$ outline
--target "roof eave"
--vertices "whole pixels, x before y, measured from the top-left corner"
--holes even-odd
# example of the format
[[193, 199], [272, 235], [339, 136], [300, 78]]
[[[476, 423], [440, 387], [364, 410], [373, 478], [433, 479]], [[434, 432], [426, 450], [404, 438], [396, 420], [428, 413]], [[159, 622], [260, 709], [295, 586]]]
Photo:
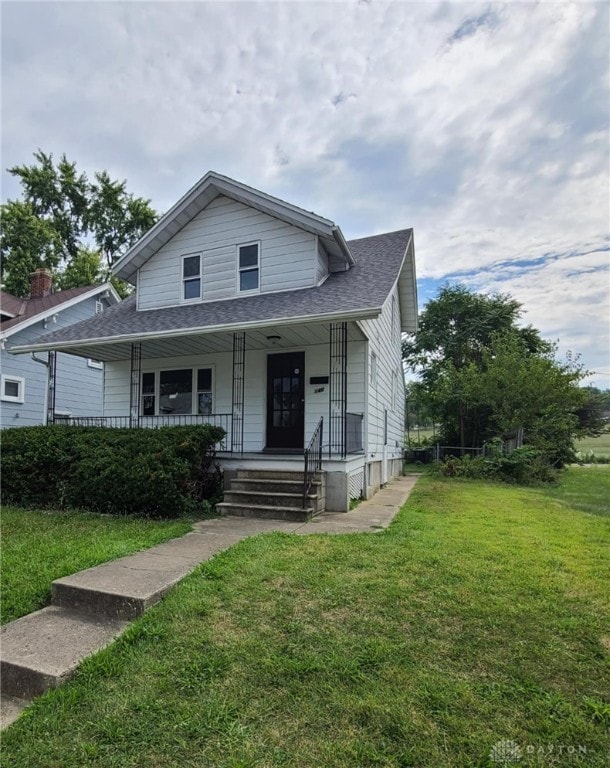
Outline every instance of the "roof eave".
[[62, 303], [57, 304], [44, 311], [30, 317], [26, 318], [21, 322], [3, 331], [0, 331], [0, 339], [4, 340], [18, 332], [36, 323], [58, 314], [81, 302], [101, 293], [108, 292], [109, 297], [113, 299], [115, 303], [120, 303], [121, 299], [116, 290], [111, 283], [104, 283], [91, 289], [91, 290], [76, 296]]
[[271, 318], [264, 320], [237, 323], [221, 324], [214, 326], [174, 329], [161, 332], [157, 331], [116, 335], [111, 337], [89, 338], [59, 342], [31, 343], [14, 347], [9, 350], [12, 354], [20, 354], [50, 350], [65, 351], [83, 347], [102, 346], [120, 343], [133, 342], [191, 336], [252, 330], [261, 328], [298, 325], [305, 322], [310, 323], [343, 320], [369, 320], [378, 317], [381, 312], [381, 307], [373, 307], [364, 309], [324, 313], [287, 318]]

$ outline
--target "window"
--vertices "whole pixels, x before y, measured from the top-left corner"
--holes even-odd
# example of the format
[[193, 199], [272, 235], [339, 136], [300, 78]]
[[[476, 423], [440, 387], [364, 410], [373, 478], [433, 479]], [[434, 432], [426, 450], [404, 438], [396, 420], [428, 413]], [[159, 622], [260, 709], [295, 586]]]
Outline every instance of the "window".
[[1, 399], [9, 402], [24, 403], [24, 394], [25, 380], [20, 377], [16, 377], [5, 375], [1, 375]]
[[377, 357], [375, 353], [372, 352], [370, 362], [370, 384], [375, 387], [377, 383]]
[[198, 253], [197, 255], [187, 256], [183, 257], [182, 266], [182, 280], [183, 284], [182, 297], [184, 301], [191, 301], [201, 299], [201, 287], [202, 283], [201, 274], [201, 257]]
[[160, 371], [158, 374], [154, 372], [146, 372], [142, 374], [141, 407], [142, 415], [146, 416], [165, 415], [209, 415], [213, 413], [213, 368], [201, 368], [199, 369], [184, 369]]
[[151, 372], [142, 374], [142, 414], [146, 416], [155, 415], [155, 374]]
[[103, 313], [104, 309], [104, 305], [102, 301], [100, 300], [96, 300], [95, 305], [95, 314], [99, 314]]
[[212, 385], [212, 368], [197, 369], [197, 413], [200, 415], [209, 415], [213, 412]]
[[90, 368], [101, 369], [103, 369], [103, 362], [96, 360], [92, 359], [88, 359], [87, 363]]
[[259, 243], [242, 245], [238, 247], [238, 269], [239, 291], [253, 291], [259, 289]]
[[159, 414], [192, 414], [192, 369], [180, 369], [182, 370], [165, 371], [161, 371], [159, 375]]

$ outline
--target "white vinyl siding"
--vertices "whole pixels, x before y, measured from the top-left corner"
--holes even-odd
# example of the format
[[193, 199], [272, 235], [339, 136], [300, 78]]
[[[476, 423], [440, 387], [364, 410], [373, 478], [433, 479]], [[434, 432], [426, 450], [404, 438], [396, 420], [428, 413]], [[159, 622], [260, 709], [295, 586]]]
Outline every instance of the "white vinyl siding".
[[320, 284], [327, 276], [329, 272], [328, 260], [328, 256], [322, 244], [318, 238], [316, 253], [316, 274], [315, 281], [316, 285]]
[[164, 246], [140, 268], [138, 278], [138, 309], [147, 309], [181, 304], [182, 284], [182, 257], [201, 252], [202, 262], [203, 301], [212, 301], [240, 296], [238, 289], [237, 245], [260, 241], [259, 277], [260, 291], [267, 292], [309, 287], [314, 285], [316, 252], [316, 236], [229, 198], [220, 196], [189, 222]]
[[[400, 333], [399, 304], [395, 288], [384, 304], [381, 315], [376, 320], [362, 321], [362, 326], [369, 339], [369, 385], [368, 408], [368, 441], [367, 452], [373, 461], [380, 461], [385, 453], [386, 459], [401, 458], [403, 454], [404, 440], [404, 378], [402, 372], [402, 363]], [[385, 439], [386, 412], [387, 410], [387, 443]], [[376, 366], [376, 374], [372, 373], [371, 366]], [[395, 325], [391, 327], [393, 317]]]

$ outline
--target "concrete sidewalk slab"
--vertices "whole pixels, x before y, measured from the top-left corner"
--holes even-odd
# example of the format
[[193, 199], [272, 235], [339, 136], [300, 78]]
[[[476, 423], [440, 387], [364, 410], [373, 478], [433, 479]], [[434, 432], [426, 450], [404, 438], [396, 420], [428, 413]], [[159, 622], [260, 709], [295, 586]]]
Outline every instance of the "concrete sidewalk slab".
[[26, 699], [40, 694], [49, 688], [58, 686], [71, 675], [83, 658], [103, 648], [123, 632], [129, 623], [124, 621], [92, 616], [84, 617], [58, 606], [50, 606], [8, 624], [2, 628], [1, 639], [2, 658], [0, 662], [2, 693]]

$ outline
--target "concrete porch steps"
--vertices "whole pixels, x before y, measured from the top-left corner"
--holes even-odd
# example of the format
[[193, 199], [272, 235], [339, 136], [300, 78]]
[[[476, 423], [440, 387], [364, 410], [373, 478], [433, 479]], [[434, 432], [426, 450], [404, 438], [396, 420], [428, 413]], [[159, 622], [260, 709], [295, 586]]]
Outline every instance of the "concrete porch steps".
[[324, 511], [325, 507], [325, 473], [317, 473], [307, 498], [305, 508], [303, 504], [303, 472], [250, 469], [238, 469], [236, 475], [229, 479], [229, 487], [225, 491], [223, 503], [217, 505], [216, 509], [223, 516], [251, 517], [262, 519], [273, 519], [299, 522], [308, 520]]

